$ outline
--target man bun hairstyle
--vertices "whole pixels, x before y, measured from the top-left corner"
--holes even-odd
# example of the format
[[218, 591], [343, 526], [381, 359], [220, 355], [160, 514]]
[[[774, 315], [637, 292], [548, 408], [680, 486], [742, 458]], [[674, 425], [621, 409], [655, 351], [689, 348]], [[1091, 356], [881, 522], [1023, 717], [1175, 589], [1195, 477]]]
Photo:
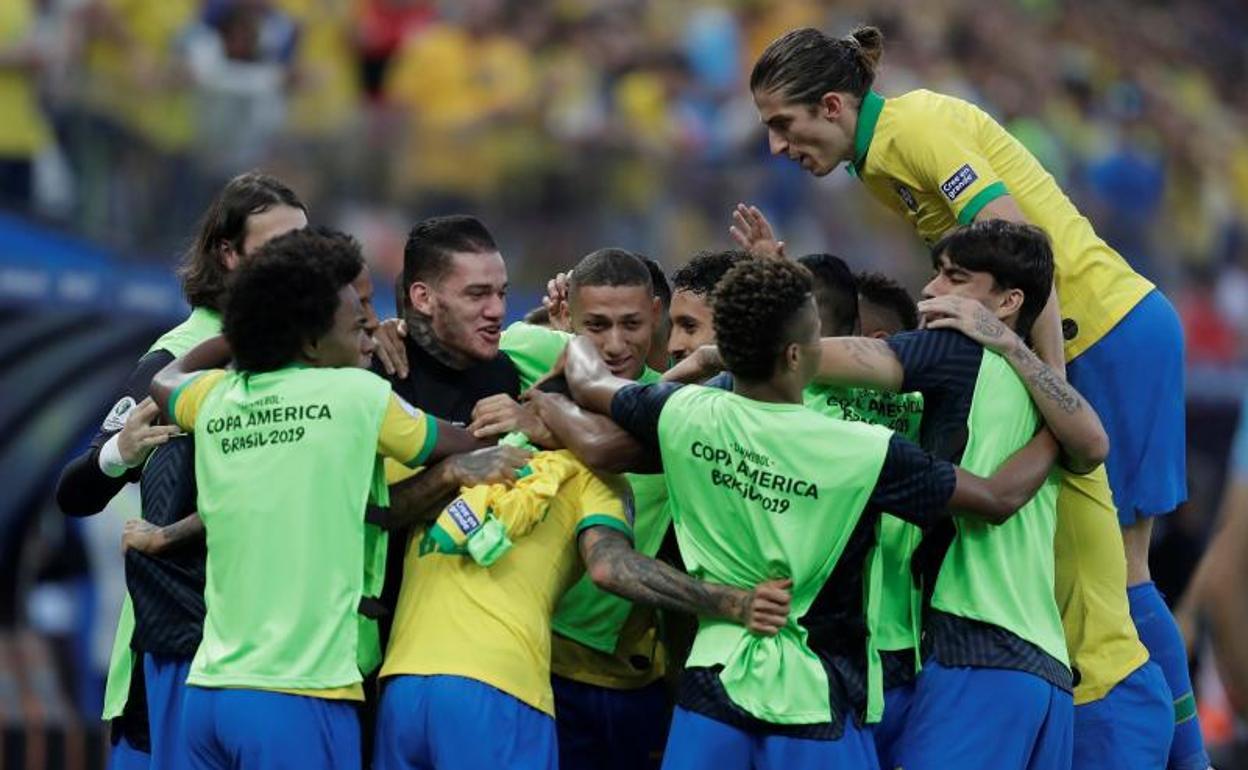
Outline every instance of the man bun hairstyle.
[[775, 92], [791, 103], [816, 105], [827, 92], [847, 92], [861, 100], [871, 90], [883, 50], [883, 34], [876, 26], [857, 26], [847, 37], [835, 38], [811, 27], [790, 31], [769, 45], [754, 65], [750, 79], [750, 91]]

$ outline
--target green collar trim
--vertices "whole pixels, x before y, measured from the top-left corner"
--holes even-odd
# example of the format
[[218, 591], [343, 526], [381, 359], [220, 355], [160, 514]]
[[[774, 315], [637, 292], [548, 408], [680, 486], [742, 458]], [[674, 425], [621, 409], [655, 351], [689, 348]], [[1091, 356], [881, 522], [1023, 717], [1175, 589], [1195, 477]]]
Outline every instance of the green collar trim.
[[856, 127], [854, 141], [854, 159], [847, 167], [848, 172], [853, 176], [861, 176], [879, 118], [886, 100], [883, 96], [874, 91], [869, 91], [864, 97], [860, 106]]

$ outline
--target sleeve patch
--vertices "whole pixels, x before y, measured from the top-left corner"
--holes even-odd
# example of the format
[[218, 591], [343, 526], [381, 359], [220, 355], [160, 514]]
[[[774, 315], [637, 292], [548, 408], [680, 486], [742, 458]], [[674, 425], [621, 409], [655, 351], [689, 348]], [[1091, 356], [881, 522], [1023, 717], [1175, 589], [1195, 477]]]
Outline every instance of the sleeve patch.
[[980, 178], [969, 164], [964, 164], [949, 177], [946, 181], [941, 184], [941, 190], [948, 200], [952, 202], [964, 191]]
[[104, 420], [101, 427], [103, 432], [118, 432], [124, 428], [128, 415], [137, 405], [135, 400], [129, 396], [125, 396], [118, 401], [112, 408]]
[[448, 505], [446, 510], [457, 527], [465, 534], [470, 534], [481, 526], [481, 521], [473, 510], [463, 498], [457, 498]]

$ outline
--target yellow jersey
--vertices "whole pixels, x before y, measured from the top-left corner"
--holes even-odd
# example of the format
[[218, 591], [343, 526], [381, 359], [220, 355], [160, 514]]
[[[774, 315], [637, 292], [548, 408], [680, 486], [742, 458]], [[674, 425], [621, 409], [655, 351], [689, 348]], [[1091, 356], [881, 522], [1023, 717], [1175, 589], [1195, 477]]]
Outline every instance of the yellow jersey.
[[970, 223], [989, 202], [1009, 194], [1029, 221], [1045, 230], [1052, 241], [1067, 360], [1072, 360], [1102, 338], [1155, 286], [1133, 270], [1123, 258], [1096, 235], [1092, 227], [1028, 150], [981, 109], [963, 100], [925, 90], [916, 90], [888, 100], [871, 91], [861, 105], [854, 139], [854, 159], [848, 169], [863, 182], [874, 197], [907, 219], [929, 246], [957, 225]]
[[1055, 594], [1061, 615], [1072, 671], [1077, 672], [1074, 700], [1076, 706], [1098, 700], [1149, 659], [1148, 651], [1141, 642], [1131, 617], [1126, 592], [1126, 563], [1116, 510], [1112, 504], [1106, 471], [1104, 465], [1088, 475], [1063, 474], [1057, 501], [1057, 522], [1055, 534]]
[[578, 546], [578, 534], [590, 526], [608, 526], [632, 536], [631, 498], [626, 484], [597, 476], [566, 450], [534, 456], [550, 455], [576, 467], [552, 498], [545, 517], [528, 534], [515, 540], [512, 549], [487, 569], [466, 556], [444, 553], [425, 544], [423, 533], [415, 533], [408, 545], [392, 634], [381, 671], [381, 678], [399, 675], [455, 675], [476, 680], [496, 688], [553, 717], [554, 699], [550, 684], [551, 620], [558, 600], [583, 572]]
[[[13, 68], [0, 68], [0, 113], [5, 116], [0, 128], [0, 158], [31, 159], [51, 141], [51, 131], [39, 105], [36, 73]], [[34, 3], [29, 0], [13, 0], [0, 4], [0, 49], [19, 43], [30, 34], [35, 22]]]

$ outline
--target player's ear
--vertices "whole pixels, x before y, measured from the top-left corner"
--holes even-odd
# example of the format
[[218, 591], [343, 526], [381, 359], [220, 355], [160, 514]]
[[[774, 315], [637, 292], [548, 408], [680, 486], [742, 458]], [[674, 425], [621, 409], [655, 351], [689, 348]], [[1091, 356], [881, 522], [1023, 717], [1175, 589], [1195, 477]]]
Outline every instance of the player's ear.
[[834, 121], [839, 117], [845, 107], [843, 95], [834, 91], [829, 91], [824, 94], [820, 100], [818, 113], [824, 118], [830, 121]]
[[432, 315], [432, 308], [433, 304], [431, 287], [427, 283], [420, 281], [414, 281], [409, 288], [408, 293], [408, 299], [410, 307], [417, 312], [427, 317]]
[[237, 269], [242, 260], [242, 256], [228, 240], [221, 240], [217, 249], [223, 266], [227, 272], [232, 272]]
[[783, 364], [787, 372], [794, 372], [800, 370], [801, 352], [801, 347], [798, 343], [794, 342], [787, 345], [784, 350], [783, 357]]
[[1022, 309], [1025, 298], [1024, 292], [1016, 287], [1005, 291], [999, 298], [999, 302], [997, 316], [1002, 319], [1015, 315]]
[[655, 296], [652, 300], [652, 317], [653, 323], [656, 328], [662, 323], [662, 303], [659, 297]]

